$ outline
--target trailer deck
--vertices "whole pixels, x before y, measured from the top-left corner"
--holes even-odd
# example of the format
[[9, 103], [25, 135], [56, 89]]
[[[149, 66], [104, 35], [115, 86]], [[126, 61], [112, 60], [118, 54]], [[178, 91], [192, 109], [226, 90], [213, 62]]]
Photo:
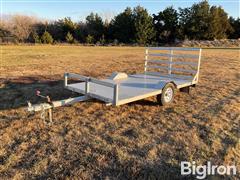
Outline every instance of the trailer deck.
[[[101, 81], [113, 84], [118, 84], [118, 101], [116, 105], [120, 105], [131, 102], [146, 98], [152, 96], [156, 95], [161, 94], [162, 90], [167, 83], [172, 82], [175, 84], [178, 89], [184, 87], [191, 85], [191, 80], [181, 79], [174, 77], [169, 76], [169, 77], [158, 76], [154, 75], [142, 74], [137, 74], [133, 75], [129, 75], [126, 79], [118, 80], [105, 79], [101, 80]], [[89, 82], [89, 89], [88, 96], [99, 99], [107, 103], [111, 104], [114, 100], [113, 88], [99, 84]], [[85, 88], [86, 82], [82, 82], [80, 83], [76, 83], [67, 85], [66, 88], [73, 91], [78, 93], [85, 94]]]

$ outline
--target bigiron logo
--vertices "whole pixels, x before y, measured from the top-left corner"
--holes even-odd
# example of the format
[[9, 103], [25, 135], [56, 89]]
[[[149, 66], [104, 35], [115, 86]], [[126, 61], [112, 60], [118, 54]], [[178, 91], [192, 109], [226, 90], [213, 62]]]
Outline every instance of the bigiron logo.
[[232, 165], [233, 166], [216, 165], [212, 165], [208, 160], [207, 165], [196, 165], [195, 161], [191, 162], [183, 161], [181, 163], [181, 175], [195, 175], [197, 179], [202, 179], [206, 178], [207, 175], [236, 175], [237, 171], [236, 166]]

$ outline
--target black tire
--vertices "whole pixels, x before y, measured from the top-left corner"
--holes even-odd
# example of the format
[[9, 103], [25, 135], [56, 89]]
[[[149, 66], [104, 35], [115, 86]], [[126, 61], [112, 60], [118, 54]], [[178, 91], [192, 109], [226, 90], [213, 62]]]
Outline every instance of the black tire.
[[[163, 89], [161, 94], [157, 95], [157, 100], [159, 103], [159, 104], [163, 106], [166, 105], [170, 104], [174, 99], [175, 90], [175, 86], [171, 83], [168, 83], [168, 85], [167, 83]], [[171, 94], [173, 95], [170, 95]]]

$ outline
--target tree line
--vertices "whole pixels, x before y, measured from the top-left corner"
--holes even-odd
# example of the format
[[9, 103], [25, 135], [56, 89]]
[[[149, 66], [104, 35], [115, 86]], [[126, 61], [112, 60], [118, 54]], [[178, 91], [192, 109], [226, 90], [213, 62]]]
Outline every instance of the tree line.
[[119, 43], [132, 44], [136, 43], [142, 45], [152, 44], [171, 43], [178, 41], [187, 39], [192, 40], [206, 40], [223, 39], [227, 38], [232, 39], [236, 39], [240, 38], [240, 18], [234, 19], [233, 17], [229, 17], [222, 7], [218, 6], [210, 6], [207, 0], [193, 4], [191, 7], [174, 9], [173, 7], [168, 7], [156, 14], [150, 15], [144, 7], [138, 6], [134, 8], [127, 7], [124, 11], [115, 16], [110, 22], [105, 21], [96, 13], [92, 13], [86, 17], [85, 22], [74, 22], [68, 17], [56, 21], [48, 22], [43, 22], [32, 17], [16, 15], [5, 21], [0, 24], [0, 37], [3, 41], [9, 38], [19, 42], [42, 43], [46, 44], [59, 43], [76, 43], [99, 44], [106, 44], [110, 43], [117, 44]]

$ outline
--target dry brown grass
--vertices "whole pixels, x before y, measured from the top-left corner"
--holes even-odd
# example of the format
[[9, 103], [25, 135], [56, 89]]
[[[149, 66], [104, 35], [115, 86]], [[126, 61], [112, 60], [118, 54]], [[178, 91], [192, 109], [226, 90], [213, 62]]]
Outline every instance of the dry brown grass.
[[132, 178], [167, 179], [180, 178], [180, 160], [190, 161], [194, 160], [200, 164], [210, 160], [214, 164], [235, 164], [240, 171], [240, 118], [239, 114], [240, 110], [239, 63], [239, 51], [234, 50], [203, 50], [200, 82], [190, 95], [178, 92], [173, 104], [167, 107], [162, 107], [157, 104], [154, 97], [118, 107], [106, 106], [100, 102], [96, 101], [77, 103], [71, 106], [54, 109], [54, 125], [46, 126], [40, 118], [39, 114], [31, 115], [25, 112], [26, 101], [39, 102], [38, 98], [34, 97], [34, 90], [39, 89], [45, 94], [49, 94], [54, 100], [76, 95], [62, 88], [62, 75], [66, 71], [89, 75], [100, 78], [108, 76], [114, 71], [123, 71], [128, 73], [143, 72], [143, 59], [144, 53], [143, 48], [115, 47], [88, 47], [66, 46], [3, 46], [2, 51], [0, 82], [0, 178], [28, 179], [33, 178], [67, 178], [80, 177], [84, 179], [99, 178], [114, 178], [125, 179]]

